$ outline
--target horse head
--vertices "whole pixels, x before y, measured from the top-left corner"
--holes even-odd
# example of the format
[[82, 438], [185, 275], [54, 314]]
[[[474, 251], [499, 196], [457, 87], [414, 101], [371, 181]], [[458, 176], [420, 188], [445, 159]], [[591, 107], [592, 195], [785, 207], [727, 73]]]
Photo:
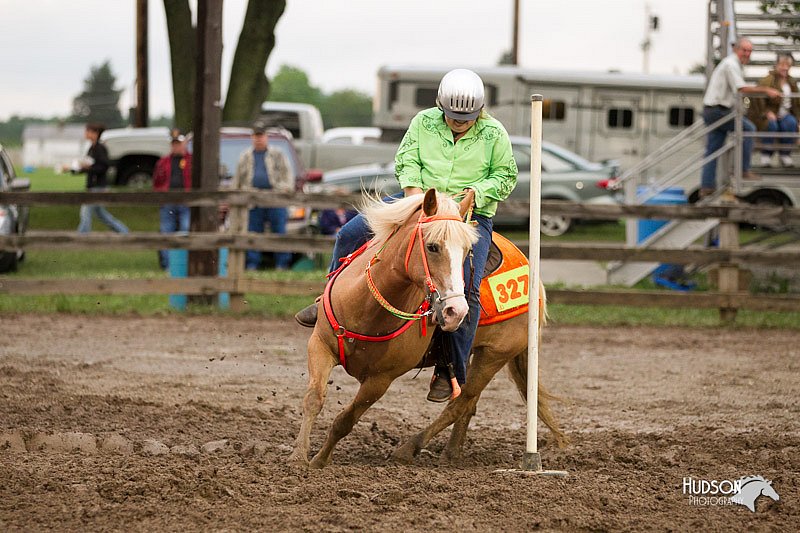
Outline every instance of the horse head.
[[465, 283], [463, 275], [463, 265], [466, 255], [477, 240], [477, 231], [469, 225], [462, 222], [466, 208], [466, 203], [458, 204], [451, 198], [430, 189], [425, 194], [422, 205], [422, 214], [418, 223], [421, 227], [419, 252], [420, 260], [415, 262], [415, 267], [409, 267], [409, 275], [418, 280], [422, 278], [429, 287], [433, 312], [433, 321], [445, 331], [454, 331], [459, 327], [469, 310], [465, 294]]

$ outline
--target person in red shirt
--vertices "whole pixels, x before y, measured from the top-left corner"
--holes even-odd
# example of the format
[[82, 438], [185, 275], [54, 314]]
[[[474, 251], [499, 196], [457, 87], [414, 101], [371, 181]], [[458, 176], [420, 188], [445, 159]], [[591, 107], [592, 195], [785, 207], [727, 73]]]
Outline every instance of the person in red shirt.
[[[160, 159], [156, 165], [153, 178], [153, 186], [155, 191], [191, 191], [191, 154], [187, 152], [185, 136], [178, 130], [171, 130], [171, 146], [170, 153]], [[160, 233], [188, 232], [190, 227], [190, 206], [178, 204], [165, 204], [160, 207]], [[168, 268], [168, 255], [166, 250], [159, 250], [159, 264], [162, 269]]]

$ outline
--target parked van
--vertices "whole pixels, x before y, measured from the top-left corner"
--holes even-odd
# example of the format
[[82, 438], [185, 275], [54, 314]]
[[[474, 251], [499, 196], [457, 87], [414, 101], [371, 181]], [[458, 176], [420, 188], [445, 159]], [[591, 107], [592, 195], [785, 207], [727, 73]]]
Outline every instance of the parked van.
[[[543, 94], [543, 137], [592, 161], [618, 160], [623, 168], [631, 166], [662, 145], [669, 139], [701, 118], [704, 77], [700, 75], [652, 75], [609, 72], [579, 72], [525, 69], [513, 65], [472, 69], [483, 78], [486, 91], [486, 106], [490, 113], [502, 122], [511, 135], [530, 136], [530, 94]], [[434, 106], [439, 82], [449, 68], [384, 66], [378, 73], [378, 88], [374, 102], [375, 114], [374, 125], [382, 129], [384, 141], [397, 142], [402, 137], [410, 121], [420, 110]], [[666, 161], [657, 173], [675, 162]]]

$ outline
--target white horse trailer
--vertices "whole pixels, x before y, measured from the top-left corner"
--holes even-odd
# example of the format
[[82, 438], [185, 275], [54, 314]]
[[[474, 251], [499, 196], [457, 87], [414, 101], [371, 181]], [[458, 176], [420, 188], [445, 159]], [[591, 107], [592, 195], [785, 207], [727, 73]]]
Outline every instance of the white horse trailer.
[[[614, 73], [583, 73], [526, 69], [512, 66], [473, 68], [483, 79], [486, 90], [486, 105], [489, 113], [502, 122], [511, 135], [530, 135], [530, 94], [543, 94], [543, 135], [546, 140], [565, 147], [591, 160], [617, 159], [625, 168], [635, 164], [675, 135], [701, 118], [703, 93], [705, 80], [703, 75], [651, 75]], [[379, 82], [374, 101], [374, 124], [383, 130], [384, 140], [398, 142], [414, 115], [422, 109], [434, 106], [439, 80], [450, 68], [385, 66], [378, 71]], [[650, 170], [656, 175], [671, 167], [680, 156]]]

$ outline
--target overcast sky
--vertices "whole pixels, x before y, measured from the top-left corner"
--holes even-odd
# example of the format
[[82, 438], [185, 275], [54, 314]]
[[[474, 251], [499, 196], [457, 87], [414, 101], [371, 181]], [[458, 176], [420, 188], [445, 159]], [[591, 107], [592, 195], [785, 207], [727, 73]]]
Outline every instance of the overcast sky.
[[[270, 76], [284, 63], [299, 67], [308, 72], [312, 83], [327, 91], [353, 87], [373, 95], [378, 67], [388, 64], [452, 66], [491, 66], [510, 48], [513, 0], [290, 0], [276, 30], [277, 43], [266, 68]], [[80, 91], [91, 66], [109, 59], [123, 94], [120, 105], [125, 110], [130, 105], [135, 75], [135, 0], [0, 0], [2, 23], [0, 35], [0, 121], [13, 114], [45, 116], [70, 114], [72, 100]], [[659, 31], [652, 34], [650, 72], [686, 74], [693, 64], [704, 61], [707, 0], [521, 0], [519, 63], [524, 67], [592, 71], [618, 70], [641, 73], [646, 6], [661, 19]], [[168, 44], [162, 1], [150, 0], [150, 115], [173, 114]], [[223, 30], [223, 98], [228, 74], [246, 6], [246, 0], [224, 0]]]

